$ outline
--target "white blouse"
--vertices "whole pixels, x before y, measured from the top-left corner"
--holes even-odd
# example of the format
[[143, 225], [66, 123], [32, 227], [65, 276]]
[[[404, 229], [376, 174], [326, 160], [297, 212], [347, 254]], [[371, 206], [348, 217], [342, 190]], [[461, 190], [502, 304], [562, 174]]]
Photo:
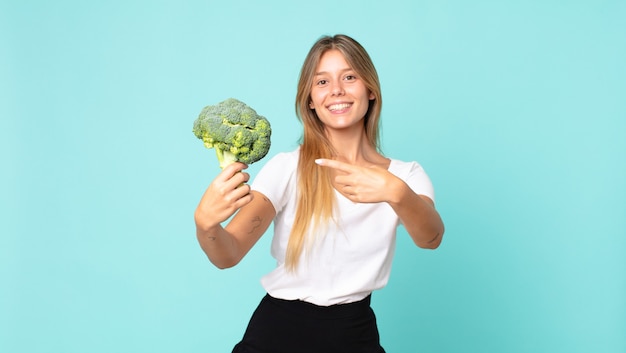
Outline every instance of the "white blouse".
[[[277, 262], [276, 268], [261, 279], [262, 286], [273, 297], [289, 300], [298, 299], [322, 306], [360, 301], [374, 290], [384, 287], [389, 279], [396, 240], [396, 230], [400, 223], [399, 218], [387, 203], [354, 203], [336, 191], [337, 208], [335, 212], [337, 223], [332, 222], [322, 229], [314, 236], [315, 242], [303, 251], [297, 271], [293, 273], [287, 270], [284, 264], [287, 245], [296, 210], [296, 201], [297, 167], [299, 156], [299, 148], [291, 152], [277, 154], [265, 164], [253, 181], [251, 187], [269, 199], [277, 212], [274, 222], [274, 234], [270, 252]], [[407, 183], [414, 192], [427, 196], [434, 201], [434, 191], [431, 181], [421, 166], [415, 162], [404, 162], [392, 159], [388, 170]]]

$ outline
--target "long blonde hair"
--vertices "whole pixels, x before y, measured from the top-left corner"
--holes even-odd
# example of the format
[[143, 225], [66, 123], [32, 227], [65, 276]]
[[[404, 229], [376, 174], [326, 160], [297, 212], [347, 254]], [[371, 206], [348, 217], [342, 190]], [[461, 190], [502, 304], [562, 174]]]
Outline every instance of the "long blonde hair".
[[298, 166], [297, 198], [296, 213], [289, 240], [285, 260], [287, 268], [293, 271], [297, 268], [306, 240], [307, 235], [312, 236], [319, 227], [331, 221], [336, 201], [328, 169], [318, 167], [313, 161], [318, 158], [332, 158], [337, 155], [325, 132], [324, 125], [317, 116], [316, 112], [309, 107], [314, 75], [323, 53], [333, 49], [340, 50], [346, 61], [364, 83], [366, 87], [373, 95], [374, 99], [369, 101], [369, 107], [363, 121], [367, 140], [375, 149], [379, 151], [379, 122], [382, 105], [381, 90], [377, 72], [366, 50], [355, 40], [348, 36], [339, 34], [334, 36], [323, 36], [312, 46], [302, 66], [298, 83], [295, 106], [297, 116], [304, 126]]

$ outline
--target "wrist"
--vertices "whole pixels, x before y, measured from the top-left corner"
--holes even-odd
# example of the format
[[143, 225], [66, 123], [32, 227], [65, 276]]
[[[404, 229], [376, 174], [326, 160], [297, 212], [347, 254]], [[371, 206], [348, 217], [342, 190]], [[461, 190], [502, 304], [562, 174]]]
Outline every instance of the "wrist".
[[388, 185], [387, 202], [391, 205], [397, 205], [401, 203], [405, 195], [408, 188], [408, 185], [402, 180], [400, 178], [394, 177], [386, 184]]
[[196, 229], [201, 232], [206, 233], [215, 232], [215, 231], [219, 226], [220, 228], [220, 224], [218, 221], [217, 223], [210, 220], [205, 216], [197, 211], [196, 212], [194, 216], [194, 220], [196, 225]]

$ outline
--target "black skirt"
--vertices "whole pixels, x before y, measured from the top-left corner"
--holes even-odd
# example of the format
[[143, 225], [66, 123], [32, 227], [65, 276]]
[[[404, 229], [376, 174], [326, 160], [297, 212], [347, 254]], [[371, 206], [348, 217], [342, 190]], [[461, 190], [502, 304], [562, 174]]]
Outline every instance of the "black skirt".
[[252, 316], [243, 338], [234, 348], [232, 353], [385, 353], [379, 342], [379, 334], [374, 313], [370, 306], [370, 296], [358, 302], [346, 304], [333, 305], [327, 307], [296, 300], [282, 300], [266, 295], [262, 300]]

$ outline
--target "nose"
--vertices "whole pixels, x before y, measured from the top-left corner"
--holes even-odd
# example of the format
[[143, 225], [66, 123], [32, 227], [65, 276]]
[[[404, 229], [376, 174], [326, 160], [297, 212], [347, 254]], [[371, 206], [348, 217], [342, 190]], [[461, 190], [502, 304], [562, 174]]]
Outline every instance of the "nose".
[[342, 85], [340, 81], [338, 82], [333, 84], [332, 88], [331, 89], [331, 94], [335, 96], [343, 95], [344, 93], [343, 85]]

